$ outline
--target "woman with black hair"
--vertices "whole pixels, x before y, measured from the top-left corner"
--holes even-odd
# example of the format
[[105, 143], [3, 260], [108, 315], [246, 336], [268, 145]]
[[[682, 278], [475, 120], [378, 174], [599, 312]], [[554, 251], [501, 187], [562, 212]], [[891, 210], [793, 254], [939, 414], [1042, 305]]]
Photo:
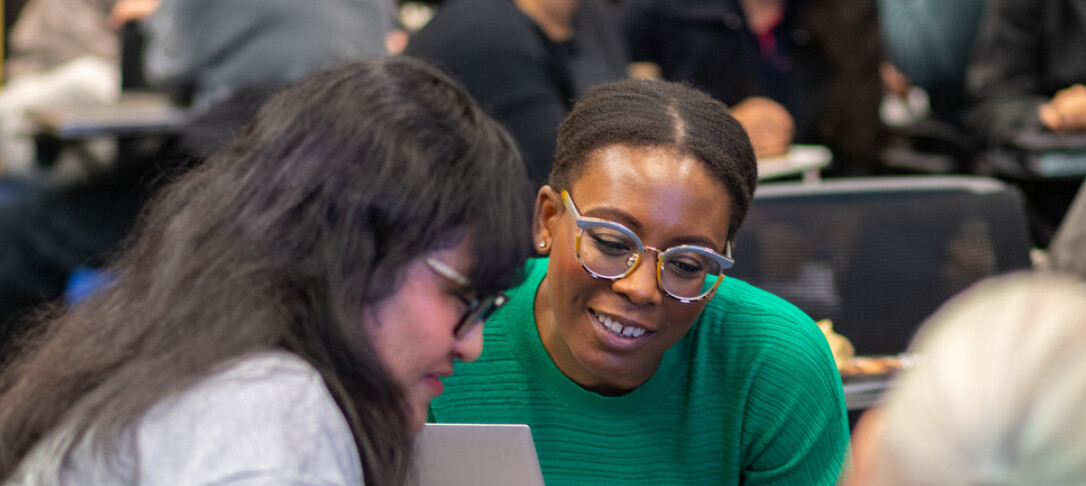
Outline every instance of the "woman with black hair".
[[505, 301], [500, 291], [519, 282], [529, 243], [524, 194], [527, 178], [513, 141], [455, 82], [421, 62], [403, 58], [376, 58], [321, 73], [272, 98], [242, 136], [166, 190], [147, 213], [136, 239], [109, 272], [116, 277], [109, 288], [43, 324], [0, 377], [0, 478], [7, 484], [402, 484], [409, 472], [413, 436], [423, 426], [429, 401], [443, 390], [440, 380], [452, 372], [453, 359], [474, 360], [481, 350], [480, 323]]
[[446, 384], [447, 393], [431, 402], [432, 416], [438, 422], [526, 423], [531, 426], [544, 477], [548, 486], [595, 484], [652, 485], [671, 484], [791, 486], [835, 484], [849, 440], [842, 385], [826, 339], [811, 318], [782, 299], [724, 274], [743, 257], [733, 247], [754, 193], [758, 173], [752, 146], [744, 130], [722, 103], [689, 86], [661, 81], [629, 80], [597, 86], [582, 96], [559, 129], [556, 157], [549, 184], [539, 190], [533, 219], [536, 251], [543, 257], [529, 262], [527, 281], [510, 291], [511, 301], [485, 327], [486, 354], [476, 362], [460, 364]]

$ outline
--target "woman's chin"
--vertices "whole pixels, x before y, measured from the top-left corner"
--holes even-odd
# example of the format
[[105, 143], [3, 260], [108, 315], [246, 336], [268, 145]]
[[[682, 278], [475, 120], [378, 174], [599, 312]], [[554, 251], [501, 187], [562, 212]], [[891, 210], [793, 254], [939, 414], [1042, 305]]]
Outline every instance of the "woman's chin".
[[423, 428], [429, 417], [429, 412], [430, 396], [424, 398], [418, 397], [412, 401], [408, 417], [409, 425], [412, 435], [417, 435]]
[[425, 408], [420, 411], [414, 411], [411, 416], [410, 424], [409, 424], [412, 437], [413, 436], [418, 435], [423, 429], [428, 417], [428, 409]]
[[586, 363], [585, 369], [591, 370], [591, 374], [595, 377], [591, 383], [579, 383], [584, 389], [608, 396], [622, 395], [629, 392], [643, 384], [651, 377], [652, 373], [639, 372], [640, 367], [634, 366], [626, 362], [616, 362], [615, 356], [603, 356], [597, 355], [595, 360]]

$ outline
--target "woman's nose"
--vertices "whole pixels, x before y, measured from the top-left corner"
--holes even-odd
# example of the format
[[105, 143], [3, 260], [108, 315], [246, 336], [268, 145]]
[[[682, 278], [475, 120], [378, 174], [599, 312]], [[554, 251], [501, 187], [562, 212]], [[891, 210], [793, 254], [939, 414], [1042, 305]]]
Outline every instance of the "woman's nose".
[[471, 362], [475, 360], [480, 356], [483, 346], [483, 324], [480, 323], [474, 326], [464, 334], [456, 339], [453, 349], [454, 357], [459, 360], [465, 362]]
[[617, 292], [627, 296], [630, 301], [636, 304], [657, 304], [661, 302], [662, 296], [657, 281], [655, 259], [650, 257], [650, 253], [646, 252], [641, 257], [633, 271], [624, 278], [618, 279], [612, 282], [612, 288]]

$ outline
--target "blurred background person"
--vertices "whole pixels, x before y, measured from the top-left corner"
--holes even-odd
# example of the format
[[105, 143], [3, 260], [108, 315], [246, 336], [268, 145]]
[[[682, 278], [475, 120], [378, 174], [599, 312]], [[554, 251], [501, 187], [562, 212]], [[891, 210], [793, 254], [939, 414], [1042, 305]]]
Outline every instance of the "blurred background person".
[[62, 296], [73, 270], [79, 266], [99, 267], [129, 231], [142, 208], [164, 183], [193, 167], [234, 136], [270, 94], [309, 73], [344, 62], [384, 53], [392, 18], [386, 0], [312, 0], [301, 2], [250, 0], [164, 0], [145, 22], [147, 76], [154, 86], [169, 91], [182, 106], [189, 107], [189, 118], [178, 134], [115, 163], [109, 169], [68, 184], [28, 191], [0, 206], [0, 357], [11, 335], [20, 331], [20, 318], [36, 306]]
[[518, 142], [536, 188], [545, 184], [553, 162], [557, 127], [579, 96], [595, 84], [621, 79], [626, 76], [627, 55], [619, 24], [619, 10], [601, 0], [447, 0], [438, 7], [436, 15], [410, 39], [405, 53], [429, 60], [453, 73], [482, 105], [509, 129]]
[[999, 0], [990, 2], [983, 17], [974, 57], [968, 71], [968, 87], [977, 104], [970, 114], [971, 124], [989, 145], [997, 146], [1008, 143], [1014, 135], [1022, 131], [1047, 130], [1058, 132], [1080, 132], [1086, 130], [1086, 89], [1086, 78], [1086, 18], [1086, 7], [1081, 0]]
[[1082, 351], [1086, 346], [1086, 289], [1079, 280], [1040, 273], [1014, 275], [985, 280], [950, 301], [925, 323], [910, 349], [919, 356], [916, 368], [902, 372], [880, 409], [861, 420], [853, 439], [854, 468], [843, 484], [856, 486], [1081, 485], [1086, 478], [1086, 364]]
[[174, 102], [188, 108], [191, 116], [204, 118], [199, 124], [192, 124], [186, 131], [181, 151], [205, 156], [231, 137], [259, 104], [248, 101], [256, 93], [258, 98], [308, 74], [346, 61], [387, 54], [387, 38], [393, 29], [392, 4], [385, 0], [312, 0], [304, 3], [256, 0], [163, 0], [154, 14], [147, 18], [143, 30], [145, 38], [144, 72], [149, 84], [168, 93]]
[[517, 283], [529, 251], [529, 223], [522, 217], [526, 176], [512, 138], [447, 76], [415, 59], [377, 58], [321, 73], [276, 96], [263, 108], [245, 134], [164, 191], [149, 212], [130, 250], [111, 269], [115, 281], [84, 303], [58, 315], [27, 340], [20, 356], [0, 374], [0, 482], [7, 485], [72, 484], [254, 484], [403, 485], [412, 464], [413, 436], [423, 428], [430, 400], [441, 393], [440, 380], [452, 372], [453, 359], [473, 360], [481, 353], [481, 322], [505, 301], [500, 291]]
[[889, 62], [905, 77], [908, 84], [923, 88], [927, 95], [931, 110], [938, 118], [957, 125], [961, 124], [964, 110], [969, 106], [965, 91], [965, 76], [986, 0], [877, 0], [879, 22]]
[[178, 103], [204, 111], [241, 88], [300, 79], [307, 74], [344, 60], [387, 53], [386, 37], [392, 30], [392, 3], [386, 0], [324, 0], [304, 2], [270, 2], [263, 0], [163, 0], [146, 24], [145, 73], [150, 83], [168, 91]]
[[[75, 160], [38, 161], [32, 134], [33, 124], [24, 116], [27, 109], [108, 105], [120, 96], [120, 30], [125, 22], [140, 19], [152, 12], [158, 0], [30, 0], [23, 6], [9, 36], [10, 52], [4, 66], [5, 85], [0, 93], [0, 177], [37, 180], [49, 178], [50, 173], [38, 164], [48, 163], [49, 167], [65, 166], [61, 171], [72, 171]], [[104, 157], [112, 157], [113, 146], [107, 141], [101, 140], [93, 144], [93, 150]], [[67, 177], [72, 175], [65, 173], [56, 177]]]
[[[992, 155], [1005, 155], [1007, 169], [995, 167], [997, 175], [1013, 178], [1028, 199], [1034, 243], [1041, 248], [1047, 247], [1056, 227], [1063, 218], [1082, 180], [1081, 173], [1073, 177], [1022, 176], [1028, 157], [1055, 148], [1061, 134], [1086, 134], [1086, 50], [1086, 3], [1082, 0], [1000, 0], [989, 2], [983, 16], [973, 57], [967, 72], [967, 90], [975, 102], [966, 119], [968, 126]], [[1076, 154], [1086, 154], [1086, 144], [1079, 143]]]
[[986, 0], [958, 0], [945, 2], [928, 0], [878, 0], [879, 21], [887, 56], [880, 70], [886, 92], [880, 108], [881, 119], [890, 127], [891, 136], [882, 154], [883, 163], [893, 168], [922, 173], [969, 173], [973, 171], [973, 160], [978, 154], [978, 143], [964, 125], [964, 117], [971, 104], [965, 90], [965, 76]]
[[877, 116], [882, 94], [878, 64], [883, 56], [875, 7], [869, 0], [792, 2], [783, 0], [631, 0], [625, 22], [633, 61], [654, 64], [664, 79], [689, 82], [729, 105], [737, 119], [745, 125], [759, 158], [783, 154], [792, 143], [821, 144], [831, 147], [835, 162], [826, 172], [831, 175], [849, 175], [877, 173], [879, 152], [885, 133]]

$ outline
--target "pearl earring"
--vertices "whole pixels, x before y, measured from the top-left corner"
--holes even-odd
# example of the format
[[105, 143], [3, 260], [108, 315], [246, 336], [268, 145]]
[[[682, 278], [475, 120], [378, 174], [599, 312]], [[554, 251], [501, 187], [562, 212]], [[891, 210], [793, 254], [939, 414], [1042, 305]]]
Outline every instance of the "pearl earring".
[[546, 248], [546, 242], [544, 241], [540, 241], [539, 244], [539, 248], [543, 249]]

